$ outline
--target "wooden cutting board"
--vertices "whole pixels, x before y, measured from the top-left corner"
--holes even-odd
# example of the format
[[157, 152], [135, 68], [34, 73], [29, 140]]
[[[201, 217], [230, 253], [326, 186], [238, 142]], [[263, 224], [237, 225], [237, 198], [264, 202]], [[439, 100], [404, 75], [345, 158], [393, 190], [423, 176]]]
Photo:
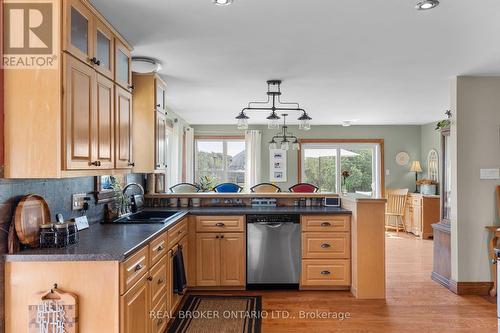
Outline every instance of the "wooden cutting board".
[[50, 211], [47, 202], [40, 195], [29, 194], [22, 198], [16, 208], [14, 216], [14, 223], [17, 235], [20, 243], [33, 247], [37, 247], [39, 243], [39, 225], [50, 223]]

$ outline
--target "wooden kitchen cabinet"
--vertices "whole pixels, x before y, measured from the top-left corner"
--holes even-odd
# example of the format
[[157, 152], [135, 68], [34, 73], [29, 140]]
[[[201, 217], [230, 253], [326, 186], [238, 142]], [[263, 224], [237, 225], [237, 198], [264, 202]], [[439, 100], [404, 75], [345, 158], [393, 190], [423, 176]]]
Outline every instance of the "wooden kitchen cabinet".
[[351, 284], [351, 216], [347, 215], [301, 215], [302, 239], [302, 252], [301, 271], [300, 288], [305, 290], [308, 289], [318, 290], [327, 289], [348, 289]]
[[132, 83], [131, 58], [130, 49], [125, 46], [121, 41], [117, 40], [115, 42], [115, 82], [125, 89], [130, 90], [133, 88]]
[[95, 137], [94, 129], [96, 121], [95, 113], [96, 103], [94, 96], [96, 95], [96, 74], [93, 69], [76, 59], [68, 55], [64, 55], [64, 60], [65, 74], [64, 81], [66, 88], [64, 99], [64, 141], [65, 169], [90, 169], [98, 166], [98, 162], [95, 157], [94, 147]]
[[196, 230], [196, 256], [194, 257], [196, 261], [196, 275], [194, 283], [196, 287], [243, 287], [246, 282], [246, 242], [244, 230], [244, 216], [195, 216]]
[[150, 323], [151, 321], [149, 316], [150, 306], [150, 296], [151, 288], [148, 278], [145, 274], [138, 283], [124, 295], [120, 297], [120, 333], [136, 333], [141, 332], [145, 333], [149, 332]]
[[133, 157], [133, 146], [132, 141], [133, 125], [132, 102], [132, 96], [130, 92], [118, 86], [115, 87], [116, 99], [115, 103], [116, 109], [115, 113], [116, 135], [116, 162], [115, 169], [130, 169], [134, 166]]
[[[24, 71], [7, 71], [4, 76], [5, 92], [4, 112], [5, 116], [5, 178], [57, 178], [122, 173], [127, 172], [131, 167], [132, 147], [131, 143], [132, 125], [132, 99], [118, 89], [120, 87], [115, 80], [115, 44], [119, 42], [121, 51], [130, 54], [131, 47], [94, 7], [87, 0], [64, 0], [53, 4], [55, 12], [63, 13], [62, 23], [57, 38], [62, 41], [61, 51], [55, 55], [57, 64], [54, 69], [32, 69]], [[122, 122], [117, 127], [116, 119]], [[23, 127], [18, 124], [32, 124]], [[124, 125], [128, 120], [128, 126]]]
[[94, 50], [94, 16], [90, 9], [79, 0], [64, 0], [63, 31], [63, 48], [75, 57], [88, 65], [92, 65], [91, 60], [93, 58]]
[[246, 281], [245, 277], [246, 265], [245, 238], [243, 233], [225, 233], [219, 238], [220, 248], [220, 286], [240, 286], [245, 285]]
[[173, 120], [169, 118], [166, 112], [166, 84], [156, 73], [150, 74], [143, 74], [133, 73], [133, 82], [134, 86], [133, 95], [134, 123], [134, 140], [133, 138], [134, 152], [137, 154], [135, 160], [134, 172], [143, 173], [166, 173], [169, 150], [168, 149], [168, 137], [173, 128]]
[[162, 112], [157, 110], [155, 113], [155, 143], [155, 170], [165, 170], [167, 167], [167, 151], [166, 147], [167, 139], [166, 134], [167, 124], [167, 120], [166, 115]]
[[109, 79], [97, 73], [96, 96], [96, 108], [95, 117], [96, 121], [93, 127], [95, 132], [96, 149], [95, 158], [101, 165], [100, 167], [104, 169], [113, 169], [114, 167], [114, 114], [114, 83]]
[[219, 234], [211, 233], [198, 233], [196, 236], [196, 286], [220, 286], [220, 268], [221, 258], [220, 253]]

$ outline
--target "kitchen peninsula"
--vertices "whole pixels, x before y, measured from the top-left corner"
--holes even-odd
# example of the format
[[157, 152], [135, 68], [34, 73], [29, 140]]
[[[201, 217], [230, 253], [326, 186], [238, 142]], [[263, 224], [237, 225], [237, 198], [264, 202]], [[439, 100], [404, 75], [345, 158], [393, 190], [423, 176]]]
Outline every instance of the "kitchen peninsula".
[[[80, 302], [79, 332], [135, 332], [139, 323], [146, 323], [160, 332], [167, 326], [168, 318], [149, 318], [150, 311], [175, 312], [182, 299], [172, 288], [172, 255], [179, 246], [184, 251], [188, 290], [246, 290], [246, 217], [252, 214], [299, 214], [302, 234], [300, 290], [350, 290], [357, 299], [385, 299], [384, 210], [386, 200], [356, 197], [342, 197], [342, 207], [293, 207], [288, 204], [299, 194], [277, 193], [264, 196], [278, 198], [278, 207], [254, 208], [248, 205], [242, 207], [200, 206], [174, 209], [179, 212], [162, 224], [96, 224], [81, 232], [79, 244], [63, 249], [33, 249], [6, 256], [6, 324], [9, 332], [27, 331], [27, 322], [17, 319], [27, 317], [29, 299], [38, 292], [57, 284], [59, 288], [78, 294]], [[229, 196], [211, 193], [194, 195], [209, 200]], [[241, 193], [228, 195], [233, 199], [247, 200], [255, 194]], [[147, 201], [172, 197], [169, 193], [147, 196]], [[150, 207], [146, 211], [172, 211], [174, 208]], [[308, 194], [301, 193], [300, 197], [322, 197], [322, 193]], [[38, 279], [31, 279], [36, 274]]]

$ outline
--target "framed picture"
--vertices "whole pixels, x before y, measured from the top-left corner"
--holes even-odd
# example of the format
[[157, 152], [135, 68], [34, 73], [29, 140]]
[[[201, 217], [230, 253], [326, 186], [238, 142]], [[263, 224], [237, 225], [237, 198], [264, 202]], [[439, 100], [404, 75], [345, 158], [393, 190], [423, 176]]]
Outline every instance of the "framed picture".
[[287, 159], [286, 150], [276, 149], [274, 150], [270, 150], [270, 182], [287, 182]]

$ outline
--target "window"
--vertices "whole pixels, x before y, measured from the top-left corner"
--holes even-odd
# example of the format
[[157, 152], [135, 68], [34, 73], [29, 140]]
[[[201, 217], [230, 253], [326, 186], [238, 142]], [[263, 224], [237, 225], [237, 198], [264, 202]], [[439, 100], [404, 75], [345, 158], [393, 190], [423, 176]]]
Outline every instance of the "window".
[[243, 187], [245, 180], [245, 139], [195, 139], [195, 180], [198, 181], [203, 176], [209, 176], [214, 178], [216, 184], [227, 182], [235, 183]]
[[[363, 194], [370, 196], [374, 195], [378, 197], [381, 195], [381, 163], [380, 159], [381, 153], [381, 144], [373, 143], [328, 143], [303, 143], [301, 151], [301, 181], [313, 184], [320, 188], [321, 191], [338, 193], [342, 192]], [[347, 171], [349, 176], [344, 179], [342, 174]]]

